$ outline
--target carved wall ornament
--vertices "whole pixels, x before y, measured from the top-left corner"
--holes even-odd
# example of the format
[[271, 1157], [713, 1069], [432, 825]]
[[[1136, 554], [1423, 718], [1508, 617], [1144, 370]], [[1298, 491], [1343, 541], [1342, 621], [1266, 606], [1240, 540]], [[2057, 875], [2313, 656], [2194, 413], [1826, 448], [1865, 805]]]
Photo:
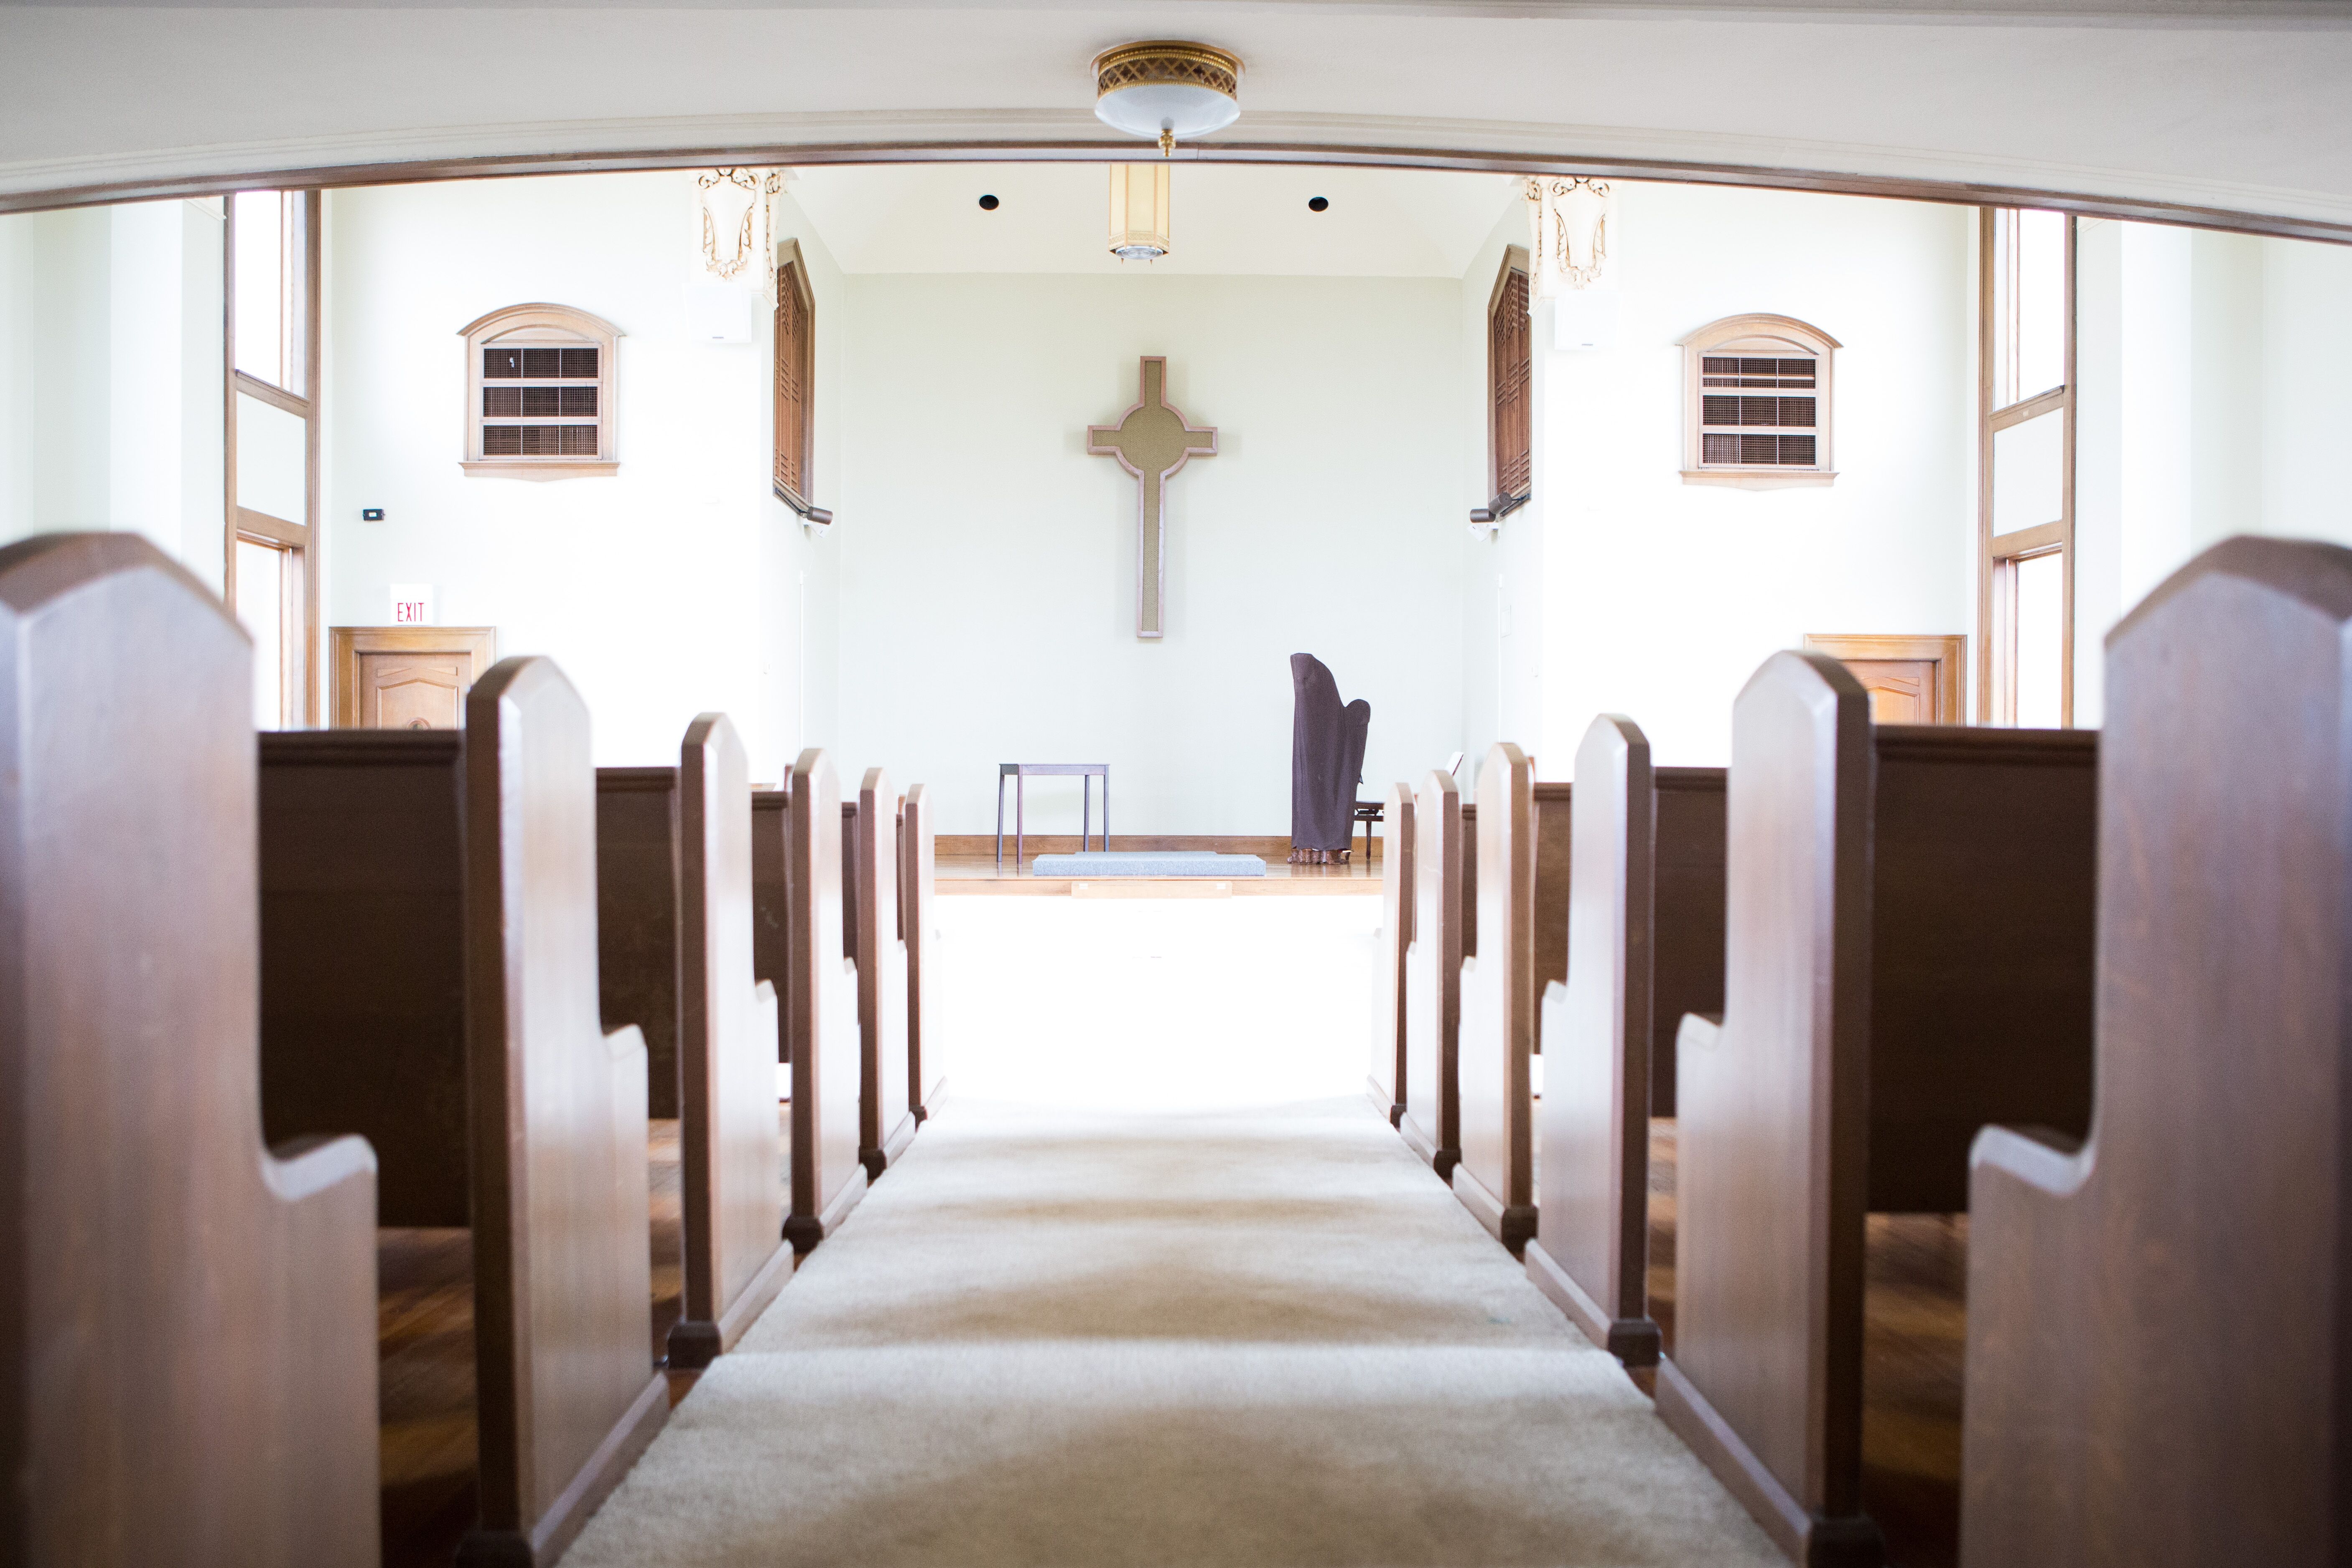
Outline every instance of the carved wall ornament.
[[1526, 188], [1533, 234], [1534, 298], [1554, 298], [1563, 289], [1586, 289], [1602, 282], [1616, 215], [1613, 184], [1606, 179], [1582, 176], [1540, 176], [1528, 178]]

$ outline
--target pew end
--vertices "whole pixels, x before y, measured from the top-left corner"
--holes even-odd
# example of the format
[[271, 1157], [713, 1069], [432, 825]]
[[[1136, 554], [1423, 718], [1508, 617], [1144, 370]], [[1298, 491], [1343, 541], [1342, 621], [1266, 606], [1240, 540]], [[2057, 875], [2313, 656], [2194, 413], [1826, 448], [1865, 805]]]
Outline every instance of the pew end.
[[1658, 847], [1649, 742], [1637, 725], [1619, 714], [1597, 716], [1577, 751], [1577, 784], [1570, 799], [1567, 908], [1562, 929], [1565, 981], [1547, 986], [1539, 1022], [1545, 1068], [1538, 1230], [1526, 1255], [1528, 1277], [1587, 1336], [1631, 1366], [1653, 1366], [1660, 1354], [1661, 1329], [1647, 1314], [1647, 1207], [1653, 1008], [1663, 999], [1654, 981], [1654, 868]]
[[772, 982], [755, 978], [754, 812], [745, 752], [730, 721], [716, 712], [697, 716], [681, 743], [670, 880], [677, 889], [677, 1041], [681, 1088], [681, 1180], [685, 1245], [683, 1315], [666, 1339], [670, 1366], [698, 1369], [731, 1348], [790, 1279], [795, 1254], [782, 1239], [787, 1205], [779, 1161], [776, 1081], [777, 997]]
[[1382, 922], [1376, 936], [1376, 987], [1372, 1008], [1371, 1057], [1366, 1089], [1374, 1106], [1394, 1128], [1404, 1114], [1409, 1020], [1407, 980], [1415, 892], [1413, 864], [1413, 788], [1402, 781], [1390, 785], [1383, 795], [1381, 876]]
[[1538, 814], [1532, 766], [1517, 745], [1503, 741], [1491, 746], [1478, 777], [1475, 841], [1464, 857], [1477, 861], [1478, 949], [1462, 960], [1458, 984], [1460, 1006], [1455, 1060], [1459, 1159], [1449, 1177], [1454, 1193], [1507, 1250], [1519, 1257], [1538, 1226], [1533, 1181], [1532, 1056], [1535, 1039]]
[[1414, 793], [1413, 910], [1411, 942], [1406, 950], [1406, 1017], [1404, 1107], [1396, 1126], [1410, 1148], [1448, 1184], [1460, 1159], [1458, 1050], [1463, 963], [1475, 950], [1466, 925], [1471, 916], [1465, 887], [1471, 858], [1465, 819], [1472, 823], [1452, 774], [1432, 770]]
[[783, 1232], [796, 1252], [805, 1254], [838, 1227], [866, 1191], [871, 1177], [861, 1156], [864, 1065], [860, 1012], [860, 979], [845, 919], [843, 804], [831, 756], [821, 748], [809, 748], [796, 760], [783, 808], [789, 828], [782, 836], [783, 944], [787, 956], [784, 983], [779, 989], [787, 1022], [792, 1072], [791, 1212]]
[[2351, 1539], [2352, 1320], [2347, 1313], [2352, 1028], [2344, 1002], [2352, 963], [2352, 552], [2316, 542], [2240, 537], [2208, 549], [2159, 586], [2108, 635], [2097, 837], [2095, 1121], [2079, 1149], [2013, 1125], [1980, 1131], [1972, 1146], [1960, 1545], [1963, 1568], [2197, 1568], [2204, 1563], [2339, 1563]]
[[216, 595], [136, 532], [37, 535], [0, 548], [0, 1561], [118, 1568], [220, 1564], [372, 1568], [379, 1560], [374, 1152], [362, 1138], [270, 1136], [260, 1104], [253, 647]]

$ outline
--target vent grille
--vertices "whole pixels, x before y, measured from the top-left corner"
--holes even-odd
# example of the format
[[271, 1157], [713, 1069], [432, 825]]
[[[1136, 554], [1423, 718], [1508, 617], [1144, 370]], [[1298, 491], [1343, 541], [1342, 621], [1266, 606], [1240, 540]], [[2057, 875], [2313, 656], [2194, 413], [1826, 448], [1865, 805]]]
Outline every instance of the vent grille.
[[1706, 356], [1701, 360], [1700, 461], [1706, 467], [1811, 468], [1818, 467], [1818, 396], [1776, 395], [1793, 389], [1816, 389], [1818, 368], [1813, 357]]
[[482, 350], [481, 455], [486, 458], [569, 458], [599, 456], [602, 355], [599, 346], [490, 346]]

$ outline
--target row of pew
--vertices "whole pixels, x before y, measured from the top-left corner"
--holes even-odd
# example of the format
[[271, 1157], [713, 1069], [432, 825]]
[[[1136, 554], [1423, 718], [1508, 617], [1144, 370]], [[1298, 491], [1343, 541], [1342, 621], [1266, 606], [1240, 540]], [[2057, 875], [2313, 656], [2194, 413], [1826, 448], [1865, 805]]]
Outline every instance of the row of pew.
[[[1638, 724], [1603, 714], [1583, 737], [1570, 785], [1537, 783], [1517, 747], [1494, 746], [1467, 804], [1445, 773], [1390, 790], [1371, 1098], [1567, 1316], [1630, 1367], [1654, 1366], [1657, 1410], [1797, 1563], [1873, 1568], [1886, 1546], [1862, 1498], [1866, 1224], [1874, 1214], [1968, 1215], [1957, 1553], [1966, 1565], [2340, 1563], [2352, 1531], [2347, 1121], [2352, 1101], [2352, 552], [2312, 543], [2238, 538], [2209, 550], [2158, 589], [2110, 635], [2102, 732], [1880, 725], [1851, 672], [1818, 653], [1775, 654], [1736, 700], [1729, 770], [1656, 767]], [[1652, 1118], [1674, 1118], [1674, 1332], [1665, 1354], [1646, 1297]]]
[[[665, 1423], [671, 1398], [656, 1352], [649, 1247], [649, 1128], [674, 1117], [682, 1150], [682, 1309], [666, 1341], [668, 1368], [697, 1369], [727, 1351], [908, 1143], [943, 1089], [923, 1006], [933, 827], [924, 786], [898, 795], [878, 767], [845, 799], [824, 752], [803, 752], [782, 789], [752, 790], [741, 742], [724, 714], [698, 717], [673, 768], [596, 769], [585, 704], [551, 660], [509, 658], [474, 685], [463, 731], [254, 733], [248, 641], [209, 590], [135, 534], [47, 535], [0, 550], [0, 1150], [7, 1305], [0, 1313], [0, 1561], [103, 1564], [372, 1564], [379, 1562], [378, 1226], [470, 1230], [478, 1520], [457, 1553], [461, 1563], [551, 1563]], [[789, 1130], [780, 1127], [780, 1062], [790, 1070]]]

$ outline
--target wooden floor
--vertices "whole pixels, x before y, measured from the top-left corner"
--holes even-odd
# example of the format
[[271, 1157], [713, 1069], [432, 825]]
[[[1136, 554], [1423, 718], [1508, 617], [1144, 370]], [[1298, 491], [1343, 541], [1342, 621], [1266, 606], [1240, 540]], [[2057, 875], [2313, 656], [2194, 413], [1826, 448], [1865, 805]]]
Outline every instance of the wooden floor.
[[[1957, 1563], [1968, 1230], [1966, 1215], [1872, 1215], [1868, 1217], [1865, 1309], [1864, 1506], [1885, 1533], [1888, 1563], [1895, 1568], [1952, 1568]], [[1651, 1310], [1671, 1354], [1674, 1346], [1675, 1123], [1653, 1121], [1649, 1215]], [[1655, 1374], [1645, 1370], [1636, 1380], [1653, 1391]]]
[[[446, 1568], [476, 1517], [474, 1378], [470, 1231], [460, 1229], [385, 1229], [378, 1231], [382, 1540], [383, 1568]], [[649, 1356], [656, 1366], [664, 1361], [667, 1334], [682, 1312], [682, 1206], [678, 1122], [656, 1119], [648, 1130], [653, 1320]], [[673, 1407], [695, 1383], [697, 1372], [668, 1373]]]

